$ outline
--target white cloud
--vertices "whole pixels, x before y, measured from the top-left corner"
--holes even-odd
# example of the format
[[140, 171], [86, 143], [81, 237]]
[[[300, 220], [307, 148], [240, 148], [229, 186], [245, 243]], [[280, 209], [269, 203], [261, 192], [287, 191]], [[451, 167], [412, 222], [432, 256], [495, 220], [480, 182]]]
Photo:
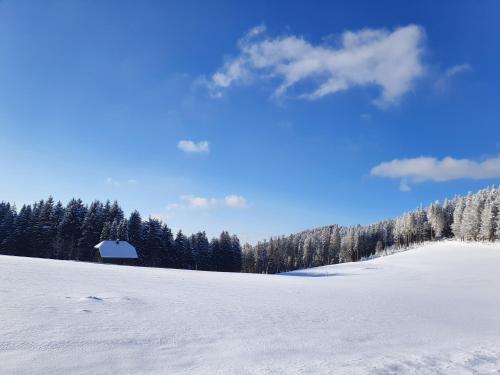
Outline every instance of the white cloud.
[[187, 153], [208, 153], [209, 151], [209, 142], [207, 141], [194, 142], [190, 140], [181, 140], [180, 142], [179, 140], [177, 147], [181, 150]]
[[472, 70], [472, 67], [468, 64], [460, 64], [449, 67], [450, 68], [446, 69], [445, 74], [446, 77], [449, 77], [466, 72]]
[[209, 86], [214, 96], [220, 96], [223, 90], [238, 82], [247, 81], [252, 77], [277, 79], [281, 81], [273, 94], [276, 96], [284, 95], [291, 87], [301, 83], [307, 83], [315, 87], [311, 90], [301, 93], [299, 97], [312, 100], [357, 86], [373, 85], [381, 88], [381, 95], [375, 102], [382, 106], [393, 104], [412, 87], [413, 82], [425, 72], [422, 60], [423, 42], [425, 35], [423, 28], [416, 25], [409, 25], [391, 31], [384, 29], [364, 29], [356, 32], [346, 31], [341, 35], [339, 46], [332, 46], [327, 44], [313, 45], [301, 37], [292, 35], [274, 38], [265, 37], [265, 26], [259, 26], [250, 30], [238, 43], [240, 54], [225, 63], [211, 78]]
[[211, 198], [188, 195], [183, 195], [179, 197], [182, 203], [172, 203], [166, 206], [167, 210], [174, 210], [187, 208], [194, 209], [209, 209], [218, 207], [235, 208], [244, 208], [248, 207], [247, 201], [244, 197], [236, 195], [229, 195], [223, 198]]
[[106, 184], [111, 185], [116, 187], [120, 187], [121, 185], [122, 184], [118, 181], [113, 179], [114, 178], [108, 177], [106, 180]]
[[216, 206], [218, 202], [215, 198], [208, 198], [185, 195], [180, 197], [183, 201], [187, 203], [189, 208], [210, 208]]
[[446, 157], [440, 160], [433, 157], [422, 157], [403, 159], [395, 159], [391, 161], [382, 163], [372, 168], [371, 175], [381, 177], [401, 179], [400, 189], [407, 192], [410, 188], [409, 183], [415, 183], [427, 181], [441, 182], [459, 179], [485, 179], [500, 178], [500, 157], [490, 158], [480, 162], [467, 159], [457, 159], [450, 157]]
[[[122, 182], [111, 177], [108, 177], [106, 180], [106, 184], [111, 185], [116, 187], [120, 187], [122, 186]], [[128, 179], [126, 182], [126, 184], [131, 185], [133, 185], [137, 183], [137, 180], [133, 179]]]
[[227, 207], [238, 208], [243, 208], [247, 207], [247, 202], [245, 198], [241, 196], [233, 195], [229, 195], [224, 198], [224, 202]]

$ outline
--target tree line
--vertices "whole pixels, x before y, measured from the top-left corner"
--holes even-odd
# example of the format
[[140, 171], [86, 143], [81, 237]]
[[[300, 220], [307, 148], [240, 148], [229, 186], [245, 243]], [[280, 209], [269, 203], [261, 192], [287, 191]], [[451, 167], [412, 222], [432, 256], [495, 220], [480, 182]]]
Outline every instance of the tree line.
[[9, 202], [0, 202], [0, 254], [71, 260], [92, 261], [93, 247], [102, 240], [126, 240], [136, 247], [141, 265], [147, 266], [203, 270], [258, 273], [278, 273], [299, 269], [359, 260], [384, 252], [388, 249], [408, 247], [423, 242], [451, 238], [469, 241], [491, 241], [500, 240], [500, 189], [493, 186], [465, 196], [457, 196], [442, 203], [437, 201], [426, 207], [421, 206], [394, 219], [388, 219], [374, 224], [349, 226], [330, 225], [285, 236], [272, 237], [253, 245], [245, 244], [242, 249], [238, 237], [224, 230], [218, 238], [208, 239], [205, 231], [186, 236], [181, 230], [174, 236], [170, 228], [160, 220], [150, 217], [144, 221], [136, 210], [127, 219], [118, 203], [95, 201], [86, 206], [81, 199], [72, 199], [66, 206], [49, 198], [30, 205], [23, 205], [19, 211]]
[[146, 266], [236, 272], [241, 270], [242, 251], [238, 237], [224, 230], [218, 238], [208, 239], [205, 232], [199, 232], [187, 237], [182, 231], [178, 231], [175, 236], [166, 224], [155, 218], [142, 219], [138, 211], [133, 211], [127, 219], [118, 203], [94, 201], [89, 205], [84, 204], [81, 199], [72, 199], [66, 206], [50, 197], [30, 205], [23, 205], [19, 211], [9, 202], [0, 202], [0, 254], [69, 260], [92, 261], [94, 252], [93, 247], [102, 240], [127, 240], [137, 249], [140, 264]]
[[491, 241], [500, 240], [500, 189], [493, 186], [465, 196], [455, 196], [452, 200], [445, 199], [442, 205], [438, 200], [427, 207], [421, 206], [394, 219], [385, 220], [374, 224], [349, 226], [330, 225], [286, 236], [272, 237], [253, 246], [246, 244], [243, 249], [242, 271], [254, 273], [276, 273], [312, 267], [360, 260], [385, 251], [390, 248], [402, 248], [423, 242], [451, 238], [470, 241]]

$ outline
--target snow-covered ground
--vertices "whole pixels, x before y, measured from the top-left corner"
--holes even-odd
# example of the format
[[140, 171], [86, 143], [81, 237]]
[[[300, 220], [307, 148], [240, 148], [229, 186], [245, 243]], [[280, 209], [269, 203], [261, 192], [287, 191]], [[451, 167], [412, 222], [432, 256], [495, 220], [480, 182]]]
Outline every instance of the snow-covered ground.
[[500, 373], [500, 247], [449, 242], [435, 244], [390, 256], [363, 262], [324, 267], [281, 275], [228, 274], [161, 269], [152, 269], [0, 256], [0, 374], [9, 374], [329, 374], [439, 374]]

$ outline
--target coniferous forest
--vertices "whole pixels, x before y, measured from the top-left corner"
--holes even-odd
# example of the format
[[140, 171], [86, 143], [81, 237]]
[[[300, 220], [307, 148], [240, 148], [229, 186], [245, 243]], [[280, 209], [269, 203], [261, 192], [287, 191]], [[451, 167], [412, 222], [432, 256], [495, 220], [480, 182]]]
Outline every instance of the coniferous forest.
[[204, 231], [187, 237], [181, 230], [174, 235], [168, 226], [155, 218], [142, 219], [138, 211], [133, 211], [127, 219], [118, 203], [93, 201], [90, 205], [86, 205], [79, 199], [73, 199], [65, 206], [60, 202], [55, 203], [52, 197], [29, 205], [23, 205], [18, 212], [12, 204], [0, 202], [0, 254], [69, 260], [91, 261], [94, 246], [102, 240], [126, 240], [136, 247], [141, 265], [146, 266], [236, 272], [241, 270], [241, 247], [238, 238], [223, 230], [219, 238], [208, 239]]
[[421, 206], [394, 219], [390, 219], [368, 225], [345, 226], [333, 225], [308, 230], [287, 236], [273, 237], [254, 246], [244, 245], [242, 267], [243, 272], [275, 273], [344, 262], [356, 261], [377, 254], [382, 254], [390, 248], [405, 248], [419, 243], [444, 239], [454, 239], [470, 241], [491, 241], [500, 240], [500, 220], [499, 216], [500, 200], [500, 188], [489, 187], [474, 194], [470, 193], [466, 196], [456, 196], [450, 200], [446, 199], [443, 203], [437, 201], [426, 207]]
[[286, 236], [272, 237], [253, 246], [248, 244], [241, 247], [238, 237], [223, 231], [218, 238], [208, 239], [204, 231], [187, 236], [181, 230], [174, 235], [166, 224], [155, 218], [142, 219], [138, 211], [133, 211], [127, 218], [117, 201], [112, 203], [95, 201], [88, 206], [79, 199], [72, 199], [66, 206], [49, 198], [30, 205], [24, 205], [18, 210], [10, 203], [0, 201], [0, 254], [69, 260], [91, 261], [93, 246], [103, 240], [126, 240], [136, 247], [141, 265], [146, 266], [233, 272], [266, 273], [278, 273], [298, 269], [359, 260], [395, 248], [404, 248], [421, 242], [455, 238], [459, 240], [476, 241], [491, 241], [500, 240], [500, 188], [491, 187], [441, 202], [437, 201], [427, 207], [421, 206], [396, 218], [368, 225], [344, 226], [330, 225]]

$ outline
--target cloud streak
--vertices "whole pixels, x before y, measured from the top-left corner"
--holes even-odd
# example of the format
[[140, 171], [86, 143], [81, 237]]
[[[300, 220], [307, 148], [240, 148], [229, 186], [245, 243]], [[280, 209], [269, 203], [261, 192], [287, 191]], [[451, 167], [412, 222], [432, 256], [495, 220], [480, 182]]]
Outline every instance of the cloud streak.
[[445, 73], [444, 73], [446, 77], [451, 77], [462, 73], [467, 72], [472, 70], [472, 67], [468, 64], [460, 64], [449, 67], [448, 69], [446, 69]]
[[440, 160], [433, 157], [422, 157], [402, 159], [397, 159], [379, 164], [371, 169], [371, 176], [392, 178], [401, 180], [400, 189], [407, 192], [410, 188], [409, 183], [416, 183], [428, 181], [442, 182], [459, 179], [472, 179], [476, 180], [485, 179], [500, 178], [500, 156], [478, 162], [467, 159], [457, 159], [450, 157], [446, 157]]
[[221, 208], [219, 207], [238, 209], [247, 208], [248, 206], [247, 200], [243, 197], [238, 195], [228, 195], [222, 198], [211, 198], [188, 195], [184, 195], [180, 196], [181, 203], [174, 203], [167, 205], [167, 210], [173, 210], [189, 208], [190, 209], [204, 209]]
[[208, 141], [202, 141], [196, 142], [189, 140], [180, 140], [177, 145], [178, 149], [186, 153], [209, 153], [210, 150]]
[[282, 96], [295, 86], [306, 87], [298, 96], [304, 99], [313, 100], [358, 86], [375, 86], [381, 88], [381, 93], [375, 102], [382, 107], [393, 104], [402, 96], [410, 90], [415, 80], [425, 72], [422, 58], [425, 33], [422, 27], [415, 25], [410, 25], [390, 31], [385, 29], [363, 29], [359, 31], [346, 31], [340, 37], [339, 45], [335, 46], [325, 44], [315, 45], [298, 36], [292, 35], [273, 38], [265, 35], [265, 26], [259, 26], [250, 30], [238, 43], [239, 55], [229, 60], [216, 72], [212, 76], [208, 84], [213, 95], [218, 97], [228, 88], [237, 83], [249, 82], [256, 78], [279, 81], [273, 96]]
[[[111, 177], [108, 177], [105, 182], [106, 182], [107, 185], [110, 185], [118, 188], [119, 187], [120, 187], [125, 184], [123, 183], [122, 182]], [[125, 183], [127, 185], [135, 185], [137, 182], [137, 180], [133, 179], [128, 179]]]

